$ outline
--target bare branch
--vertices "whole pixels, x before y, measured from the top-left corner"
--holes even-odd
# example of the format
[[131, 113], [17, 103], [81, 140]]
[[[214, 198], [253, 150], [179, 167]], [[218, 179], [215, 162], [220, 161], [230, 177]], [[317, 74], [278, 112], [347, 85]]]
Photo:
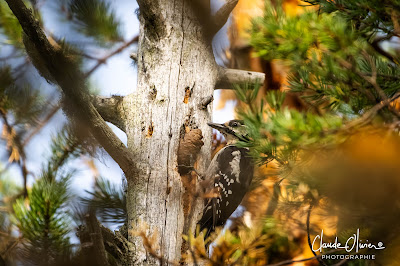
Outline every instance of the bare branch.
[[85, 83], [85, 78], [74, 61], [60, 50], [51, 45], [45, 34], [41, 28], [39, 22], [33, 17], [32, 13], [25, 5], [22, 0], [5, 0], [21, 25], [24, 32], [29, 40], [34, 46], [41, 60], [47, 69], [49, 73], [62, 90], [66, 98], [74, 109], [79, 111], [79, 117], [89, 128], [91, 132], [96, 139], [119, 165], [125, 173], [132, 171], [134, 165], [132, 156], [128, 149], [110, 128], [102, 118], [93, 105]]
[[263, 84], [265, 79], [265, 75], [264, 73], [249, 71], [234, 69], [229, 69], [221, 67], [219, 67], [219, 71], [217, 80], [216, 89], [233, 89], [233, 84], [248, 83], [259, 83]]
[[95, 212], [92, 212], [86, 216], [86, 221], [90, 235], [90, 237], [92, 245], [92, 249], [95, 256], [94, 257], [95, 265], [102, 265], [106, 266], [110, 264], [108, 264], [107, 255], [104, 244], [103, 239], [102, 233], [101, 226], [94, 213]]
[[389, 34], [386, 38], [384, 37], [380, 38], [376, 38], [375, 40], [370, 43], [371, 46], [375, 51], [383, 56], [384, 56], [394, 63], [396, 63], [396, 58], [388, 52], [383, 49], [380, 45], [380, 42], [385, 40], [390, 37], [392, 36], [390, 35]]
[[209, 96], [203, 97], [200, 103], [199, 108], [203, 110], [206, 110], [208, 105], [212, 102], [213, 102], [214, 99], [213, 95], [211, 95]]
[[158, 39], [166, 34], [165, 22], [162, 13], [163, 11], [159, 0], [138, 0], [137, 2], [139, 6], [139, 19], [141, 24], [144, 25], [147, 35], [146, 37], [150, 39]]
[[103, 238], [105, 249], [107, 252], [116, 258], [118, 262], [122, 265], [127, 265], [129, 256], [128, 257], [129, 250], [129, 246], [130, 244], [126, 238], [118, 231], [113, 232], [109, 229], [100, 224], [100, 226]]
[[387, 106], [388, 106], [394, 101], [400, 97], [400, 92], [399, 92], [395, 94], [395, 95], [388, 99], [382, 101], [377, 104], [370, 109], [359, 118], [348, 123], [343, 129], [344, 130], [349, 130], [355, 127], [362, 126], [367, 124], [371, 122], [371, 121], [380, 110]]
[[130, 57], [134, 62], [137, 62], [138, 61], [138, 57], [137, 53], [132, 53], [131, 52]]
[[213, 17], [212, 19], [214, 23], [214, 27], [215, 33], [219, 31], [226, 23], [232, 11], [236, 6], [238, 2], [238, 0], [228, 0], [216, 13]]
[[97, 96], [93, 98], [92, 103], [99, 113], [104, 120], [111, 123], [116, 126], [120, 129], [125, 132], [126, 128], [125, 127], [125, 121], [123, 118], [123, 107], [122, 103], [123, 101], [123, 97], [114, 95], [115, 96], [109, 97], [105, 97]]
[[157, 0], [137, 0], [138, 6], [139, 4], [140, 12], [143, 12], [144, 10], [145, 9], [149, 11], [150, 12], [156, 13], [161, 10], [159, 10], [159, 4]]
[[[131, 243], [117, 230], [113, 232], [98, 221], [93, 211], [88, 211], [92, 213], [85, 215], [86, 224], [78, 226], [76, 235], [77, 235], [81, 243], [81, 255], [92, 262], [93, 258], [97, 259], [96, 255], [103, 258], [112, 255], [117, 262], [117, 265], [129, 265], [129, 250]], [[104, 264], [101, 261], [99, 265]]]
[[393, 24], [394, 29], [393, 31], [397, 36], [400, 35], [400, 15], [397, 9], [392, 9], [391, 13], [391, 17]]
[[90, 76], [97, 68], [106, 63], [108, 59], [115, 55], [120, 53], [128, 47], [134, 43], [137, 43], [139, 38], [139, 36], [135, 36], [129, 41], [124, 43], [119, 47], [118, 48], [102, 58], [96, 60], [98, 61], [96, 65], [93, 67], [86, 73], [83, 75], [86, 77]]

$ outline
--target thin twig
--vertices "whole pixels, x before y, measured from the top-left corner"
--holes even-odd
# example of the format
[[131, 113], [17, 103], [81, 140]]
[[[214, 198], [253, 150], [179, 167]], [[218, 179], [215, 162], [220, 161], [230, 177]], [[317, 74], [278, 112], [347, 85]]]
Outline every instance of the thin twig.
[[22, 55], [16, 53], [15, 49], [12, 53], [6, 56], [2, 57], [0, 57], [0, 61], [5, 61], [7, 60], [21, 57]]
[[0, 176], [7, 172], [10, 167], [12, 164], [13, 163], [7, 162], [6, 166], [2, 169], [0, 171]]
[[22, 144], [24, 146], [29, 143], [32, 138], [43, 128], [58, 111], [61, 107], [61, 106], [62, 105], [58, 104], [56, 105], [55, 105], [43, 120], [39, 122], [37, 127], [26, 137]]
[[[382, 48], [380, 47], [379, 43], [382, 41], [386, 40], [388, 38], [377, 38], [371, 43], [370, 44], [373, 49], [378, 53], [383, 56], [389, 59], [391, 62], [396, 63], [396, 59], [389, 53]], [[391, 34], [386, 37], [391, 37], [395, 35], [393, 34]]]
[[24, 198], [26, 198], [28, 197], [27, 184], [28, 172], [26, 164], [26, 160], [25, 156], [21, 156], [21, 159], [19, 164], [21, 168], [21, 172], [23, 179], [23, 194]]
[[349, 259], [345, 259], [341, 260], [341, 261], [337, 263], [332, 265], [333, 266], [340, 266], [347, 262], [348, 260]]
[[189, 247], [189, 251], [190, 251], [192, 257], [193, 263], [194, 266], [198, 266], [197, 258], [195, 253], [192, 247], [191, 248], [191, 243], [188, 243]]
[[21, 237], [19, 237], [1, 254], [0, 255], [4, 257], [5, 255], [15, 248], [20, 241], [21, 241]]
[[[363, 74], [357, 70], [353, 64], [347, 61], [343, 60], [339, 60], [339, 64], [351, 71], [352, 71], [358, 75]], [[377, 101], [377, 100], [374, 96], [370, 91], [365, 89], [361, 87], [357, 87], [356, 89], [365, 95], [371, 102], [376, 103]]]
[[382, 101], [370, 109], [363, 115], [358, 119], [352, 121], [347, 124], [342, 130], [346, 131], [351, 129], [357, 126], [360, 126], [365, 125], [371, 122], [371, 121], [377, 113], [378, 111], [387, 106], [400, 97], [400, 92], [398, 92], [392, 97], [383, 101]]
[[269, 264], [265, 266], [278, 266], [287, 265], [295, 263], [308, 261], [320, 258], [321, 257], [324, 255], [329, 254], [336, 252], [336, 250], [332, 250], [323, 254], [319, 254], [319, 255], [302, 259], [296, 260], [287, 260], [279, 262], [274, 264]]
[[[366, 81], [370, 83], [374, 88], [379, 95], [381, 100], [381, 103], [387, 101], [388, 99], [386, 95], [382, 89], [377, 82], [377, 72], [375, 64], [371, 58], [367, 55], [366, 59], [370, 61], [371, 67], [371, 76], [366, 75], [358, 70], [354, 68], [352, 64], [346, 61], [342, 60], [340, 60], [340, 64], [346, 68], [353, 71], [355, 73]], [[368, 97], [372, 102], [376, 102], [375, 96], [371, 96], [371, 92], [362, 88], [358, 88], [359, 92], [360, 91]], [[392, 108], [388, 108], [396, 117], [400, 118], [400, 114], [396, 109]], [[391, 100], [390, 102], [386, 105], [390, 104]]]
[[118, 54], [128, 47], [139, 40], [139, 36], [135, 36], [129, 41], [124, 43], [118, 48], [109, 54], [102, 58], [98, 59], [96, 60], [98, 60], [97, 64], [84, 74], [85, 79], [86, 78], [92, 74], [95, 70], [103, 64], [105, 64], [108, 59], [117, 54]]
[[311, 251], [315, 257], [319, 262], [321, 264], [325, 266], [327, 266], [323, 261], [316, 253], [313, 249], [312, 247], [310, 235], [310, 221], [311, 211], [313, 207], [313, 204], [310, 204], [307, 214], [307, 219], [306, 223], [307, 229], [307, 239], [309, 247]]
[[[3, 120], [6, 129], [9, 135], [12, 139], [13, 144], [17, 149], [19, 156], [18, 164], [21, 168], [21, 170], [23, 178], [23, 182], [24, 186], [23, 189], [23, 193], [24, 197], [27, 197], [28, 193], [27, 192], [27, 179], [28, 171], [26, 165], [26, 157], [24, 147], [21, 142], [21, 140], [18, 135], [19, 134], [15, 134], [15, 136], [13, 136], [13, 132], [15, 132], [14, 128], [11, 125], [8, 120], [6, 112], [2, 109], [0, 107], [0, 114]], [[13, 148], [12, 146], [11, 149]]]

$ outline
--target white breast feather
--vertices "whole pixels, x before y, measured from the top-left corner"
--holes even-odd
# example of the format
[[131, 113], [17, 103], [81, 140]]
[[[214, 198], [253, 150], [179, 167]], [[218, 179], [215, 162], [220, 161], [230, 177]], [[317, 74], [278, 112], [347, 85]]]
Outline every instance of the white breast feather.
[[234, 151], [233, 153], [232, 151], [233, 158], [230, 164], [232, 171], [231, 173], [236, 177], [236, 182], [240, 183], [239, 177], [240, 173], [240, 163], [241, 155], [240, 151]]

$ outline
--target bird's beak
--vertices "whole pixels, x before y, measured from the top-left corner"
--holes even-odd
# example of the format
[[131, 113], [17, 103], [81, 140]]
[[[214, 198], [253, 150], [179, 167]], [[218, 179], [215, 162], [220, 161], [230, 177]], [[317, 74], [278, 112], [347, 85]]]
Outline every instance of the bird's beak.
[[213, 123], [207, 123], [209, 126], [221, 132], [221, 133], [226, 131], [227, 127], [223, 124]]

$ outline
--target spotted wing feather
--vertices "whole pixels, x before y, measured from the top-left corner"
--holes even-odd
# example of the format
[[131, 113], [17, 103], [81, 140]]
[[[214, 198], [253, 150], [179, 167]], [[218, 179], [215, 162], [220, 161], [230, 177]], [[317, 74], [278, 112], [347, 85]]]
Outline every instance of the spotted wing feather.
[[202, 218], [199, 222], [202, 230], [207, 228], [207, 235], [214, 230], [216, 226], [223, 226], [227, 220], [240, 204], [247, 191], [252, 179], [254, 167], [247, 149], [234, 146], [225, 146], [220, 152], [216, 154], [207, 172], [206, 177], [208, 180], [213, 179], [213, 188], [209, 188], [209, 191], [215, 190], [219, 196], [217, 197], [206, 200]]

